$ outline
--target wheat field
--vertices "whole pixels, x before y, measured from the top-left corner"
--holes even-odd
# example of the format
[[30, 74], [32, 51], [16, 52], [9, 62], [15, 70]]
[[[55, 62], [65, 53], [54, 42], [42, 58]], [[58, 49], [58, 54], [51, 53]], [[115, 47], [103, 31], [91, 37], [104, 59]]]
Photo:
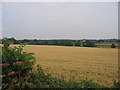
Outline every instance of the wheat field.
[[117, 80], [118, 64], [118, 51], [117, 49], [105, 48], [98, 48], [80, 47], [74, 47], [56, 46], [36, 45], [28, 45], [25, 47], [25, 51], [31, 52], [35, 53], [36, 61], [36, 65], [39, 64], [44, 69], [46, 73], [50, 73], [51, 74], [55, 77], [60, 78], [67, 80], [77, 81], [82, 80], [92, 80], [97, 83], [105, 86], [110, 87], [113, 85], [113, 81], [116, 80]]
[[[100, 85], [106, 86], [107, 87], [111, 87], [113, 84], [114, 80], [118, 81], [118, 49], [106, 48], [98, 48], [80, 47], [56, 46], [38, 45], [26, 45], [24, 48], [24, 50], [28, 52], [35, 53], [36, 61], [34, 71], [36, 67], [36, 65], [40, 65], [45, 72], [45, 73], [49, 73], [53, 75], [54, 77], [61, 78], [67, 80], [77, 81], [82, 80], [92, 80]], [[13, 46], [15, 45], [10, 45]]]

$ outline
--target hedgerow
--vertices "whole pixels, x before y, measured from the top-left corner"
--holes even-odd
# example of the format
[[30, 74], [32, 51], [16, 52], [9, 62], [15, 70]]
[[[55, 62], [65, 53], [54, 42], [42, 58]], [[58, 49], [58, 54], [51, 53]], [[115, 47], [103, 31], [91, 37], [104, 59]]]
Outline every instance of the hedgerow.
[[4, 42], [3, 40], [4, 46], [2, 48], [2, 72], [3, 70], [2, 75], [2, 88], [22, 88], [27, 86], [28, 84], [29, 83], [25, 80], [28, 79], [30, 77], [29, 74], [30, 73], [31, 73], [35, 59], [33, 55], [33, 53], [28, 53], [23, 51], [23, 49], [24, 45], [19, 46], [17, 47], [18, 46], [12, 47], [8, 47], [10, 46], [10, 42], [6, 39], [8, 38], [4, 38]]

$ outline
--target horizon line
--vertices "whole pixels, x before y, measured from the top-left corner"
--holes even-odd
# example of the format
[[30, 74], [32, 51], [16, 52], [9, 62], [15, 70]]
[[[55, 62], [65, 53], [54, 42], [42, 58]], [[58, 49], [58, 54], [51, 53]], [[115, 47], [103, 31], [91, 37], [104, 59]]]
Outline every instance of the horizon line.
[[31, 40], [36, 40], [34, 39], [39, 40], [100, 40], [113, 39], [120, 39], [118, 38], [82, 38], [78, 39], [72, 38], [49, 38], [51, 39], [46, 38], [42, 39], [43, 38], [29, 38], [17, 39], [14, 37], [4, 37], [0, 38], [0, 39], [7, 38], [13, 38], [17, 40], [22, 40], [26, 39]]

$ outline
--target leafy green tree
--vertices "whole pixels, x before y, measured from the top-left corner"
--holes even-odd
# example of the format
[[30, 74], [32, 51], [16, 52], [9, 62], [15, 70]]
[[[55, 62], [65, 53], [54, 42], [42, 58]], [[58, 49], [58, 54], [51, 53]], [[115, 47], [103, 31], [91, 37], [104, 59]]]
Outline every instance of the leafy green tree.
[[79, 42], [75, 42], [75, 46], [81, 46], [81, 43]]
[[[48, 45], [59, 45], [59, 42], [56, 40], [50, 40], [49, 42], [48, 40]], [[45, 42], [45, 41], [44, 40], [44, 42]]]
[[70, 41], [62, 41], [61, 40], [60, 45], [65, 46], [73, 46], [73, 43]]
[[113, 43], [112, 42], [111, 48], [116, 48], [116, 45]]
[[90, 41], [91, 40], [86, 40], [83, 46], [90, 47], [95, 47], [96, 46], [95, 43]]
[[9, 41], [13, 44], [18, 44], [19, 43], [16, 39], [12, 37], [13, 38], [8, 38]]

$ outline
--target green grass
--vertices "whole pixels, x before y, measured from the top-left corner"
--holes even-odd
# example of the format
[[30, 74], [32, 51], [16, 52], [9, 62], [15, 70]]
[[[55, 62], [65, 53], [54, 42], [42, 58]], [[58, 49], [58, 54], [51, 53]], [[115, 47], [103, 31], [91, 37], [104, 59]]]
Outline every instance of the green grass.
[[[108, 43], [94, 43], [98, 46], [96, 47], [105, 48], [111, 48], [112, 42]], [[117, 42], [113, 43], [118, 47], [118, 43]]]
[[[112, 45], [111, 41], [110, 43], [96, 43], [96, 45]], [[116, 42], [113, 44], [118, 45], [118, 43]]]

